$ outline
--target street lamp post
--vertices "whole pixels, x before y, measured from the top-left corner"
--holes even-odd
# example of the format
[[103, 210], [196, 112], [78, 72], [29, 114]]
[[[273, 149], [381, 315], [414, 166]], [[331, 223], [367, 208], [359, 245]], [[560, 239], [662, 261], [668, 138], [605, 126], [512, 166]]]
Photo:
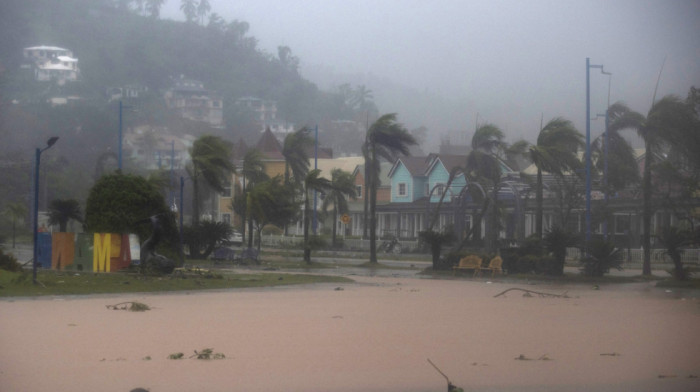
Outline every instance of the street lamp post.
[[585, 218], [586, 228], [585, 239], [587, 244], [590, 240], [591, 234], [591, 154], [590, 131], [590, 121], [591, 117], [590, 110], [590, 68], [599, 68], [603, 74], [609, 74], [604, 71], [603, 65], [594, 65], [590, 64], [590, 59], [586, 57], [586, 161], [585, 165], [586, 183], [586, 213]]
[[38, 243], [38, 216], [39, 182], [39, 173], [41, 153], [54, 145], [59, 138], [55, 136], [48, 139], [46, 148], [41, 149], [36, 147], [35, 158], [34, 192], [33, 231], [33, 283], [37, 285], [37, 281]]

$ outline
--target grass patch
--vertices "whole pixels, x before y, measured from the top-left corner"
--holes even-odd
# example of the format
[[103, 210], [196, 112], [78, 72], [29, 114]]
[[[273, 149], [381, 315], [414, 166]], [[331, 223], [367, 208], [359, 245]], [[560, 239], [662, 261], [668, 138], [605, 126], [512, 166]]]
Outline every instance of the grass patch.
[[39, 271], [37, 279], [41, 284], [35, 285], [32, 281], [31, 273], [25, 272], [14, 273], [0, 270], [0, 297], [58, 295], [80, 295], [110, 293], [153, 292], [167, 292], [220, 289], [266, 287], [285, 285], [324, 283], [347, 283], [353, 281], [347, 278], [341, 277], [300, 274], [265, 273], [233, 274], [178, 274], [162, 277], [144, 276], [136, 274], [120, 272], [108, 273], [81, 273], [58, 271]]

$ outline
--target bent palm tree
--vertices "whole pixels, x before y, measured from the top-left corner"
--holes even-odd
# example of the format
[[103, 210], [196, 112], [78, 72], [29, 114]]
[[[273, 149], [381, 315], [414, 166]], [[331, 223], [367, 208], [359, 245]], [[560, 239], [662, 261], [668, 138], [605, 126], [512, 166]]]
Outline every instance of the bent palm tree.
[[307, 264], [311, 262], [311, 249], [309, 239], [310, 214], [311, 210], [309, 193], [312, 191], [325, 192], [331, 189], [331, 181], [320, 176], [321, 171], [318, 169], [314, 169], [307, 174], [304, 181], [304, 229], [303, 227], [304, 235], [304, 260]]
[[188, 170], [193, 181], [193, 226], [196, 226], [199, 221], [200, 195], [200, 177], [214, 190], [218, 192], [223, 192], [225, 184], [229, 181], [232, 172], [235, 171], [235, 166], [231, 161], [232, 148], [230, 143], [216, 136], [208, 135], [204, 135], [196, 140], [190, 149], [191, 165]]
[[643, 207], [643, 222], [642, 245], [644, 251], [643, 264], [643, 275], [647, 276], [651, 275], [651, 220], [653, 212], [652, 200], [653, 196], [652, 181], [652, 172], [655, 156], [663, 144], [670, 141], [664, 136], [682, 134], [684, 129], [689, 126], [688, 107], [676, 96], [666, 96], [653, 104], [646, 117], [639, 113], [633, 111], [623, 103], [616, 103], [609, 108], [614, 115], [609, 124], [608, 130], [613, 133], [627, 129], [635, 129], [639, 136], [643, 138], [645, 146], [645, 154], [642, 181]]
[[354, 182], [354, 177], [351, 173], [338, 169], [331, 170], [331, 188], [324, 198], [322, 205], [322, 210], [326, 211], [331, 204], [333, 207], [333, 214], [332, 243], [335, 248], [336, 242], [338, 215], [348, 212], [348, 206], [346, 197], [350, 197], [354, 200], [356, 197], [356, 192]]
[[475, 132], [472, 138], [471, 144], [472, 150], [468, 155], [465, 165], [465, 173], [468, 180], [481, 184], [484, 189], [491, 189], [489, 206], [490, 210], [486, 236], [486, 248], [491, 251], [496, 249], [497, 245], [498, 229], [498, 193], [500, 189], [501, 180], [503, 172], [499, 156], [502, 155], [506, 145], [503, 141], [504, 137], [503, 133], [497, 126], [487, 123], [479, 127]]
[[577, 157], [577, 151], [583, 144], [583, 136], [573, 125], [569, 120], [558, 117], [551, 120], [540, 130], [536, 144], [531, 146], [528, 150], [528, 157], [537, 168], [536, 191], [536, 233], [538, 238], [542, 239], [543, 227], [543, 180], [542, 173], [547, 172], [560, 177], [566, 172], [580, 168], [581, 162]]
[[285, 159], [285, 175], [284, 180], [285, 184], [289, 184], [292, 178], [298, 183], [302, 182], [309, 170], [310, 165], [308, 153], [307, 152], [309, 147], [313, 146], [314, 142], [308, 129], [305, 127], [289, 134], [285, 138], [282, 153]]
[[377, 191], [379, 186], [380, 158], [391, 162], [399, 155], [409, 155], [409, 146], [416, 144], [415, 139], [404, 126], [396, 122], [396, 113], [383, 115], [371, 125], [367, 132], [365, 144], [365, 165], [366, 173], [365, 184], [369, 193], [369, 227], [370, 249], [370, 263], [377, 263], [376, 246], [376, 205]]
[[243, 179], [242, 197], [245, 202], [243, 203], [244, 209], [242, 216], [242, 230], [244, 243], [246, 239], [246, 221], [248, 224], [248, 247], [252, 248], [252, 220], [250, 220], [249, 201], [248, 194], [256, 185], [270, 179], [265, 170], [265, 165], [262, 153], [256, 149], [251, 149], [246, 152], [243, 160], [241, 172]]

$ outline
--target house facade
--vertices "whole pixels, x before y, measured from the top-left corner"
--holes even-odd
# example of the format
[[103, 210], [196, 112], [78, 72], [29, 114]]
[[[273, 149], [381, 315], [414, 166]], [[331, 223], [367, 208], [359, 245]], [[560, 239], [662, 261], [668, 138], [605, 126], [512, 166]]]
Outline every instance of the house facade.
[[217, 93], [204, 89], [203, 83], [197, 80], [187, 79], [182, 76], [175, 80], [172, 87], [166, 91], [164, 97], [168, 108], [174, 110], [182, 117], [194, 121], [199, 121], [204, 122], [215, 128], [223, 128], [223, 102], [221, 96]]
[[42, 82], [53, 81], [60, 85], [64, 85], [65, 83], [77, 81], [79, 77], [78, 59], [74, 57], [72, 51], [59, 47], [42, 45], [38, 46], [24, 48], [23, 53], [25, 61], [24, 67], [32, 69], [34, 73], [34, 80]]

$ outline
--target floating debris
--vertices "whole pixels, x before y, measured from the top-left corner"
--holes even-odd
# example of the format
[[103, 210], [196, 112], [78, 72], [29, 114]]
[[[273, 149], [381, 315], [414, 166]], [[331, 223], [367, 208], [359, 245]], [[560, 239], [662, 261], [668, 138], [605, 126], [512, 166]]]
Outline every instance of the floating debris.
[[463, 388], [458, 387], [451, 383], [451, 382], [447, 376], [429, 359], [426, 360], [435, 368], [436, 372], [437, 371], [445, 378], [448, 384], [447, 391], [450, 392], [464, 392]]
[[133, 301], [124, 302], [112, 305], [106, 305], [107, 308], [111, 310], [126, 310], [136, 312], [140, 312], [150, 310], [150, 307], [147, 305], [139, 302]]
[[621, 356], [621, 354], [614, 352], [610, 353], [601, 353], [600, 356]]
[[524, 297], [532, 297], [532, 294], [539, 295], [537, 296], [544, 297], [569, 298], [568, 291], [561, 294], [556, 294], [540, 292], [519, 288], [510, 288], [494, 296], [494, 298], [498, 297], [505, 294], [510, 291], [517, 290], [525, 292]]
[[202, 360], [219, 359], [225, 359], [225, 355], [221, 353], [214, 353], [212, 348], [207, 348], [199, 352], [196, 350], [194, 350], [195, 354], [189, 357], [191, 358], [195, 357], [194, 358]]

